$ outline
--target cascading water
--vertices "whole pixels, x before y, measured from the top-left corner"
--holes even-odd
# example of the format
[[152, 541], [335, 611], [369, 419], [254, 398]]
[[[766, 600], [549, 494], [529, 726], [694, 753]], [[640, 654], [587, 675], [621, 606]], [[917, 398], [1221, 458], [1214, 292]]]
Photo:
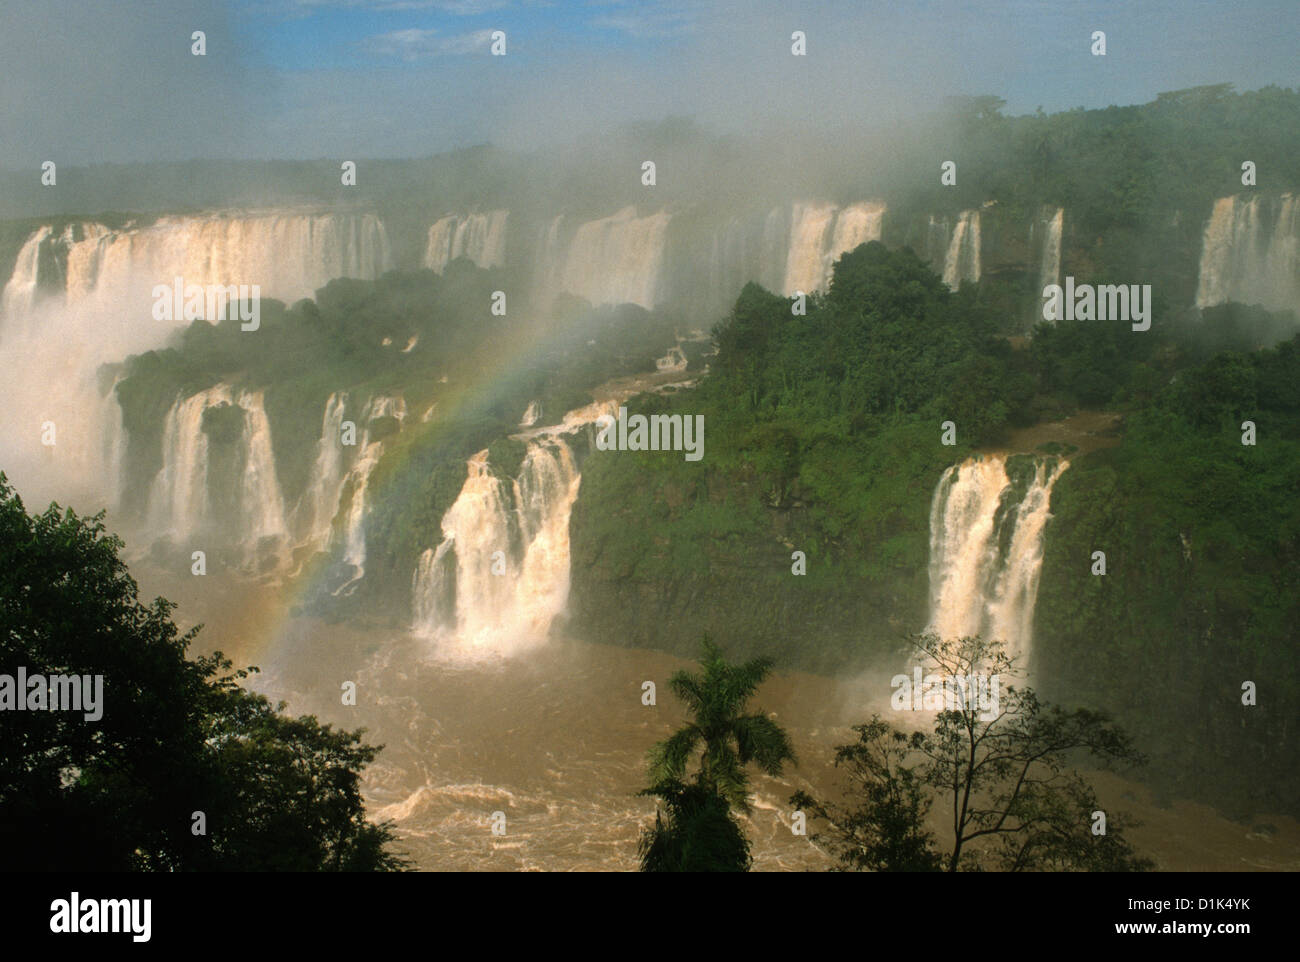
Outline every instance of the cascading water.
[[667, 231], [670, 215], [663, 211], [641, 217], [629, 206], [608, 217], [580, 224], [566, 244], [563, 217], [556, 217], [544, 230], [536, 268], [537, 282], [542, 297], [549, 297], [562, 291], [581, 297], [594, 304], [634, 303], [648, 308], [654, 306], [662, 297]]
[[[262, 295], [291, 301], [310, 295], [334, 276], [376, 277], [392, 265], [388, 241], [382, 222], [372, 215], [316, 214], [277, 212], [213, 214], [191, 217], [164, 217], [150, 225], [113, 229], [94, 223], [70, 225], [57, 235], [49, 226], [40, 227], [25, 242], [0, 300], [0, 348], [6, 360], [6, 376], [0, 380], [0, 408], [20, 414], [0, 443], [6, 471], [20, 491], [36, 502], [56, 498], [89, 508], [110, 506], [117, 502], [117, 480], [105, 435], [120, 418], [114, 397], [96, 377], [100, 366], [161, 346], [169, 334], [188, 323], [183, 319], [160, 321], [152, 317], [152, 289], [179, 276], [188, 284], [258, 284]], [[46, 425], [54, 425], [55, 444], [42, 441]]]
[[837, 216], [830, 249], [826, 254], [828, 268], [843, 254], [852, 250], [864, 243], [881, 239], [886, 205], [879, 202], [865, 202], [848, 206], [842, 209]]
[[326, 402], [321, 434], [308, 484], [298, 504], [295, 526], [301, 543], [320, 548], [325, 547], [329, 540], [332, 521], [336, 513], [343, 483], [345, 446], [341, 442], [344, 418], [348, 397], [346, 393], [335, 392]]
[[685, 371], [688, 365], [688, 360], [679, 343], [669, 349], [664, 356], [656, 360], [656, 370], [661, 373], [677, 373]]
[[661, 212], [642, 218], [636, 216], [634, 208], [628, 207], [611, 217], [581, 225], [574, 236], [565, 265], [563, 287], [595, 303], [632, 302], [648, 308], [656, 303], [660, 287], [669, 215]]
[[1230, 301], [1261, 305], [1274, 310], [1300, 309], [1300, 212], [1294, 195], [1284, 194], [1274, 199], [1223, 197], [1216, 202], [1204, 232], [1196, 299], [1196, 307], [1206, 307]]
[[581, 481], [568, 436], [617, 408], [617, 402], [607, 402], [569, 413], [561, 425], [535, 430], [526, 435], [527, 450], [516, 477], [506, 481], [494, 475], [485, 449], [469, 460], [467, 479], [458, 497], [442, 518], [442, 543], [422, 552], [413, 579], [413, 633], [435, 641], [440, 658], [458, 659], [509, 656], [544, 642], [553, 620], [563, 611], [569, 591], [569, 518]]
[[19, 252], [10, 281], [6, 284], [0, 297], [0, 321], [30, 312], [36, 301], [38, 293], [39, 265], [42, 249], [46, 247], [52, 235], [52, 227], [42, 226], [26, 240]]
[[358, 454], [342, 484], [340, 503], [346, 501], [347, 507], [342, 526], [342, 563], [352, 570], [349, 579], [334, 591], [334, 595], [349, 594], [364, 576], [366, 556], [365, 521], [367, 510], [367, 494], [370, 477], [383, 452], [384, 442], [382, 437], [374, 438], [376, 422], [383, 418], [392, 418], [400, 424], [406, 417], [405, 400], [400, 397], [375, 396], [368, 404], [363, 414], [364, 429]]
[[927, 630], [946, 640], [975, 635], [1005, 643], [1009, 655], [1027, 658], [1031, 653], [1033, 616], [1042, 561], [1044, 530], [1049, 519], [1051, 490], [1069, 463], [1058, 458], [1008, 458], [998, 455], [973, 458], [945, 470], [933, 496], [930, 523], [930, 612]]
[[947, 245], [943, 265], [943, 281], [955, 291], [963, 281], [978, 281], [981, 275], [980, 254], [980, 211], [968, 210], [961, 213]]
[[1050, 285], [1057, 284], [1060, 276], [1061, 252], [1064, 212], [1064, 208], [1056, 208], [1049, 218], [1045, 209], [1040, 219], [1044, 232], [1040, 260], [1039, 283], [1040, 290]]
[[843, 254], [867, 242], [880, 239], [886, 205], [874, 202], [864, 202], [840, 209], [829, 205], [795, 205], [783, 293], [790, 295], [798, 291], [809, 292], [826, 289], [829, 283], [834, 262]]
[[466, 257], [478, 266], [484, 268], [502, 266], [505, 261], [506, 227], [509, 211], [498, 210], [486, 213], [478, 213], [465, 216], [450, 215], [435, 222], [429, 229], [427, 245], [423, 261], [425, 266], [439, 273], [443, 272], [450, 261], [459, 257]]
[[[155, 534], [183, 547], [234, 549], [241, 564], [260, 567], [268, 551], [276, 560], [290, 539], [272, 453], [270, 429], [260, 392], [236, 391], [223, 384], [175, 401], [165, 418], [162, 436], [162, 464], [151, 489], [148, 510], [148, 525]], [[215, 437], [206, 419], [210, 412], [238, 411], [239, 430]]]
[[824, 277], [824, 252], [831, 239], [836, 208], [831, 205], [796, 204], [793, 212], [789, 251], [783, 293], [792, 295], [797, 291], [808, 293], [821, 288]]

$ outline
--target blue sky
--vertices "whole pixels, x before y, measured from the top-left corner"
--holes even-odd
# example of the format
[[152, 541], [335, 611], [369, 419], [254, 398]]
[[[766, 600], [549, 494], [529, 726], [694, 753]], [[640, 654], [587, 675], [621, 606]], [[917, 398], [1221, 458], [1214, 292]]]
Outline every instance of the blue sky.
[[[227, 0], [10, 0], [0, 11], [0, 60], [6, 67], [0, 92], [0, 167], [22, 166], [55, 153], [75, 163], [201, 157], [415, 156], [486, 141], [526, 149], [596, 134], [614, 124], [685, 114], [720, 132], [782, 131], [880, 124], [935, 105], [951, 94], [998, 93], [1015, 113], [1146, 102], [1163, 90], [1227, 81], [1247, 90], [1270, 84], [1299, 87], [1300, 5], [1294, 0], [1141, 0], [988, 0], [742, 0]], [[489, 57], [486, 36], [496, 28], [507, 32], [507, 57]], [[206, 58], [190, 56], [188, 34], [199, 28], [209, 35]], [[808, 57], [790, 56], [790, 33], [798, 28], [808, 35]], [[1090, 34], [1107, 32], [1107, 57], [1090, 55]]]

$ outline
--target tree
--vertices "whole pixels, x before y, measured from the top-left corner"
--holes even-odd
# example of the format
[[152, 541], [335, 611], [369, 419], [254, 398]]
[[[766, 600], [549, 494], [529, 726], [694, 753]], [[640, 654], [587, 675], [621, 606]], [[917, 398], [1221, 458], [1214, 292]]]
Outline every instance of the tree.
[[[938, 711], [931, 731], [901, 732], [874, 716], [870, 723], [854, 727], [860, 740], [837, 750], [837, 763], [847, 762], [855, 778], [856, 806], [827, 805], [800, 792], [791, 800], [831, 825], [826, 840], [846, 867], [882, 870], [1036, 870], [1141, 871], [1153, 864], [1137, 856], [1122, 834], [1126, 823], [1119, 813], [1106, 813], [1105, 834], [1094, 834], [1095, 813], [1102, 810], [1093, 790], [1068, 762], [1082, 751], [1104, 764], [1141, 762], [1128, 737], [1101, 714], [1084, 709], [1069, 711], [1042, 703], [1031, 689], [1005, 684], [1020, 673], [1000, 642], [986, 642], [978, 637], [946, 641], [923, 635], [913, 646], [932, 676], [948, 680], [944, 707]], [[951, 848], [940, 854], [923, 822], [935, 798], [951, 807]], [[978, 698], [979, 679], [989, 679]]]
[[751, 862], [748, 839], [734, 817], [726, 800], [708, 786], [699, 782], [685, 783], [670, 779], [640, 793], [660, 798], [667, 812], [656, 812], [655, 826], [643, 833], [639, 845], [642, 872], [743, 872], [749, 869]]
[[696, 780], [713, 789], [735, 809], [749, 813], [747, 766], [753, 761], [765, 774], [780, 775], [784, 762], [796, 760], [786, 731], [762, 711], [742, 713], [746, 703], [770, 672], [774, 663], [769, 657], [758, 658], [736, 667], [727, 663], [718, 647], [705, 635], [700, 660], [702, 675], [680, 670], [669, 679], [670, 690], [686, 704], [694, 719], [650, 751], [650, 774], [655, 784], [683, 778], [691, 754], [700, 749], [700, 766]]
[[[845, 869], [880, 871], [940, 871], [942, 858], [934, 849], [934, 836], [923, 825], [933, 802], [916, 770], [902, 764], [916, 746], [916, 739], [889, 727], [876, 716], [868, 723], [852, 727], [859, 736], [858, 742], [838, 747], [835, 765], [848, 767], [853, 788], [864, 801], [855, 811], [820, 802], [803, 791], [791, 797], [792, 806], [830, 824], [832, 846]], [[825, 837], [814, 833], [814, 841]]]
[[33, 517], [0, 473], [0, 671], [12, 677], [23, 667], [28, 677], [59, 675], [102, 676], [101, 717], [88, 719], [86, 711], [0, 711], [0, 864], [9, 869], [92, 870], [205, 870], [218, 869], [389, 870], [406, 863], [386, 848], [393, 838], [390, 826], [367, 823], [359, 790], [359, 772], [380, 750], [362, 743], [362, 732], [335, 731], [310, 717], [291, 719], [237, 684], [249, 671], [230, 672], [231, 663], [220, 654], [187, 659], [197, 628], [181, 635], [169, 616], [174, 605], [161, 598], [146, 606], [119, 555], [123, 542], [106, 531], [102, 514], [86, 519], [56, 505]]
[[[650, 750], [648, 762], [652, 785], [640, 794], [661, 798], [668, 813], [656, 813], [656, 824], [643, 835], [640, 850], [643, 871], [745, 871], [749, 865], [748, 843], [732, 812], [750, 812], [747, 764], [754, 763], [766, 774], [779, 776], [786, 761], [796, 761], [787, 733], [762, 711], [744, 713], [745, 704], [771, 671], [773, 660], [763, 657], [738, 666], [729, 665], [716, 645], [706, 635], [702, 641], [701, 674], [678, 670], [670, 679], [669, 687], [689, 708], [693, 720]], [[688, 783], [686, 774], [688, 762], [699, 751], [699, 768]]]

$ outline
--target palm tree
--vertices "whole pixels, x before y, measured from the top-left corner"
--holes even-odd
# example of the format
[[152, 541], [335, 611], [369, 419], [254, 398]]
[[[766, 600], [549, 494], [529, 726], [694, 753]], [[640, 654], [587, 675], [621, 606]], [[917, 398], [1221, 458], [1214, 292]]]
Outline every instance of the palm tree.
[[[649, 753], [650, 776], [655, 787], [683, 782], [690, 757], [699, 749], [700, 766], [695, 783], [712, 790], [736, 810], [749, 813], [748, 778], [745, 766], [752, 762], [767, 775], [780, 775], [784, 762], [796, 760], [786, 731], [761, 711], [743, 713], [746, 703], [773, 668], [773, 661], [765, 656], [738, 666], [728, 664], [717, 646], [705, 635], [700, 660], [702, 675], [683, 670], [675, 673], [668, 683], [673, 693], [684, 702], [694, 719], [667, 739], [655, 745]], [[662, 794], [652, 788], [647, 794]]]
[[706, 785], [696, 782], [687, 784], [677, 781], [664, 781], [640, 793], [660, 798], [664, 811], [656, 812], [655, 825], [643, 832], [639, 847], [641, 870], [647, 872], [747, 872], [751, 865], [748, 839], [732, 814], [728, 802]]

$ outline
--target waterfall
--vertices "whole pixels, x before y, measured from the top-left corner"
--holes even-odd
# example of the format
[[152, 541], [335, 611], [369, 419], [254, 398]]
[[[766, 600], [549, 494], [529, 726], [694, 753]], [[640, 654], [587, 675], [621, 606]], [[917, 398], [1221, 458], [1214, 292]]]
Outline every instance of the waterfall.
[[886, 205], [876, 202], [864, 202], [840, 208], [829, 205], [798, 204], [794, 206], [788, 257], [783, 292], [789, 296], [800, 290], [807, 293], [828, 288], [834, 262], [842, 255], [867, 242], [880, 239]]
[[796, 204], [793, 210], [790, 241], [783, 293], [791, 295], [798, 291], [810, 293], [823, 287], [825, 269], [824, 253], [831, 237], [836, 209], [833, 205]]
[[316, 455], [307, 486], [300, 499], [297, 511], [296, 529], [299, 533], [301, 543], [323, 548], [329, 541], [332, 521], [336, 513], [343, 483], [344, 449], [342, 442], [342, 429], [348, 396], [345, 392], [335, 392], [327, 399]]
[[886, 207], [882, 202], [865, 202], [844, 207], [837, 216], [830, 249], [826, 255], [829, 268], [842, 255], [855, 249], [862, 244], [880, 239]]
[[1274, 199], [1226, 197], [1217, 200], [1205, 228], [1196, 299], [1196, 307], [1206, 307], [1230, 301], [1260, 305], [1273, 310], [1300, 310], [1300, 222], [1295, 195], [1284, 194]]
[[634, 207], [629, 206], [608, 217], [580, 224], [566, 245], [562, 244], [563, 218], [555, 218], [546, 229], [538, 261], [539, 284], [543, 297], [549, 297], [561, 291], [581, 297], [593, 304], [634, 303], [650, 309], [662, 298], [667, 232], [670, 215], [663, 211], [639, 218]]
[[225, 384], [174, 402], [165, 417], [162, 436], [162, 465], [154, 480], [149, 500], [149, 527], [175, 541], [181, 541], [202, 533], [209, 515], [207, 486], [208, 438], [202, 430], [202, 413], [207, 407], [231, 403], [231, 391]]
[[526, 435], [527, 451], [515, 478], [506, 481], [494, 475], [485, 449], [469, 459], [467, 478], [458, 497], [441, 520], [442, 542], [422, 553], [413, 576], [413, 633], [434, 641], [441, 657], [464, 659], [512, 655], [544, 642], [553, 620], [563, 611], [569, 592], [569, 518], [581, 481], [568, 436], [617, 406], [599, 402], [567, 415], [562, 425], [535, 430]]
[[981, 275], [980, 256], [980, 212], [976, 210], [962, 211], [948, 243], [944, 258], [943, 281], [955, 291], [963, 281], [978, 281]]
[[[152, 288], [181, 276], [187, 284], [259, 284], [263, 296], [292, 300], [308, 296], [335, 276], [375, 277], [392, 266], [384, 225], [373, 215], [316, 214], [273, 212], [167, 216], [148, 226], [131, 224], [115, 230], [96, 223], [73, 224], [56, 233], [47, 224], [32, 233], [24, 244], [0, 300], [0, 347], [6, 359], [6, 376], [0, 379], [0, 408], [18, 414], [0, 442], [5, 469], [19, 490], [34, 501], [58, 498], [88, 510], [115, 501], [117, 476], [105, 454], [105, 427], [120, 417], [113, 394], [105, 392], [96, 375], [101, 365], [158, 347], [186, 321], [160, 322], [151, 316]], [[55, 424], [57, 443], [42, 445], [42, 424]]]
[[262, 295], [291, 302], [314, 294], [315, 290], [336, 277], [376, 278], [392, 265], [389, 244], [383, 224], [375, 215], [284, 213], [249, 214], [225, 212], [189, 217], [165, 216], [152, 225], [111, 230], [98, 225], [84, 225], [84, 239], [65, 241], [67, 268], [66, 297], [70, 303], [91, 298], [130, 306], [148, 302], [153, 285], [170, 283], [174, 276], [182, 276], [187, 284], [259, 284]]
[[52, 229], [48, 226], [42, 226], [26, 240], [19, 252], [11, 278], [6, 284], [0, 297], [0, 324], [7, 317], [12, 317], [29, 312], [36, 302], [38, 291], [38, 273], [41, 252], [52, 236]]
[[677, 373], [685, 371], [688, 365], [688, 360], [679, 344], [670, 347], [664, 356], [656, 360], [656, 371], [663, 373]]
[[[162, 437], [162, 465], [154, 480], [149, 497], [148, 520], [152, 530], [182, 548], [235, 548], [242, 564], [254, 567], [268, 548], [276, 557], [288, 541], [288, 532], [274, 462], [269, 424], [260, 392], [235, 391], [228, 385], [222, 384], [177, 400], [165, 416]], [[205, 421], [210, 411], [238, 410], [239, 432], [215, 438]]]
[[1039, 282], [1039, 290], [1058, 283], [1061, 263], [1061, 249], [1064, 213], [1063, 208], [1057, 208], [1050, 217], [1046, 216], [1046, 208], [1039, 218], [1045, 229], [1040, 261]]
[[752, 281], [770, 290], [783, 292], [790, 258], [790, 208], [778, 207], [765, 212], [733, 217], [710, 237], [707, 274], [703, 275], [713, 309], [724, 311], [730, 308], [744, 285]]
[[250, 548], [256, 547], [265, 539], [272, 539], [278, 543], [288, 541], [288, 531], [284, 515], [283, 501], [275, 469], [269, 422], [265, 412], [262, 392], [240, 392], [235, 402], [245, 413], [240, 501], [241, 513], [240, 542]]
[[392, 418], [401, 423], [406, 419], [405, 400], [400, 397], [375, 396], [367, 405], [362, 417], [364, 426], [359, 452], [342, 484], [340, 503], [347, 501], [347, 507], [342, 524], [342, 563], [351, 569], [350, 578], [333, 591], [334, 595], [349, 594], [364, 576], [367, 553], [365, 534], [365, 521], [367, 514], [367, 495], [370, 476], [382, 456], [384, 445], [383, 437], [374, 438], [375, 423], [382, 418]]
[[986, 639], [1003, 641], [1010, 656], [1030, 656], [1033, 618], [1042, 560], [1044, 529], [1051, 516], [1049, 511], [1052, 488], [1069, 463], [1058, 458], [1016, 458], [1011, 462], [1003, 455], [976, 457], [945, 470], [932, 499], [930, 523], [930, 612], [927, 630], [947, 640], [979, 634]]
[[505, 261], [505, 242], [508, 211], [497, 210], [487, 213], [477, 213], [462, 217], [455, 215], [444, 216], [430, 227], [425, 255], [423, 265], [441, 274], [450, 261], [459, 257], [466, 257], [482, 268], [502, 266]]

